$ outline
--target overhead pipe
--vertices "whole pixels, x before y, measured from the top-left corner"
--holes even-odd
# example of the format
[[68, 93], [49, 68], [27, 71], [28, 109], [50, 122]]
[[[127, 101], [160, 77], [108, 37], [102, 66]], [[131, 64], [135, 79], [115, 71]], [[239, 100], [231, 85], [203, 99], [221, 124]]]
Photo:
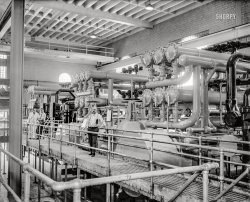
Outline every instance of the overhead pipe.
[[150, 81], [145, 84], [145, 87], [148, 88], [152, 88], [163, 87], [173, 85], [180, 85], [186, 82], [191, 78], [192, 74], [192, 67], [190, 66], [186, 67], [185, 66], [185, 71], [183, 75], [180, 77], [176, 78], [168, 79], [157, 81]]
[[211, 51], [201, 50], [193, 48], [186, 48], [175, 44], [171, 44], [173, 45], [168, 46], [165, 53], [166, 57], [169, 62], [171, 62], [177, 58], [181, 55], [183, 54], [188, 55], [211, 58], [221, 60], [228, 60], [228, 59], [231, 55], [229, 54], [213, 52]]
[[[171, 89], [167, 90], [167, 95], [168, 93], [170, 103], [168, 104], [173, 104], [176, 102], [180, 102], [191, 103], [193, 99], [193, 92], [192, 90], [184, 89]], [[218, 104], [220, 103], [220, 93], [215, 91], [208, 91], [208, 98], [209, 104], [219, 105]], [[242, 105], [243, 103], [243, 93], [242, 92], [237, 94], [237, 97], [239, 105]], [[221, 103], [225, 104], [226, 97], [226, 93], [222, 93], [222, 98], [223, 102]]]
[[[184, 66], [193, 65], [201, 65], [202, 67], [206, 67], [210, 68], [212, 67], [216, 68], [216, 71], [219, 71], [226, 72], [227, 61], [225, 60], [221, 60], [210, 58], [201, 57], [186, 55], [181, 55], [178, 60], [180, 65]], [[245, 71], [250, 72], [250, 64], [248, 63], [242, 62], [238, 62], [236, 68], [237, 66], [237, 73], [244, 73]], [[240, 70], [242, 71], [239, 71]]]
[[201, 109], [200, 86], [200, 68], [199, 66], [193, 68], [193, 92], [193, 108], [192, 115], [187, 119], [183, 121], [175, 122], [161, 122], [147, 121], [143, 122], [146, 126], [150, 127], [167, 128], [172, 128], [185, 129], [192, 126], [198, 121], [200, 114]]
[[148, 78], [145, 76], [136, 75], [130, 74], [125, 74], [112, 72], [98, 71], [88, 71], [86, 72], [85, 73], [85, 79], [87, 80], [91, 78], [102, 79], [111, 79], [123, 81], [129, 81], [133, 80], [135, 82], [140, 82], [144, 83], [148, 81]]

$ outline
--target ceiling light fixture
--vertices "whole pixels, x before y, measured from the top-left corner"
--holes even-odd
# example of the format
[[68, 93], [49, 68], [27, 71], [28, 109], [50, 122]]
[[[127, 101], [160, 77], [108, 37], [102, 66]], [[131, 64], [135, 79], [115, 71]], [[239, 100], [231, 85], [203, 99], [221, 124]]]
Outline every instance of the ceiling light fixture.
[[146, 5], [145, 9], [149, 11], [152, 11], [154, 8], [150, 2], [151, 1], [149, 1], [145, 3], [145, 7]]
[[89, 38], [96, 39], [97, 37], [97, 36], [93, 34], [89, 36], [91, 37]]

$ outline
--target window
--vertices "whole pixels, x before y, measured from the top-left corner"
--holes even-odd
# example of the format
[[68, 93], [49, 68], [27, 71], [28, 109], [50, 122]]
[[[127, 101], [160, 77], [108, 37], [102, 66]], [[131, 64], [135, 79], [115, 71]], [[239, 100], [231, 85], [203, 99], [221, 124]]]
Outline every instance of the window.
[[0, 54], [0, 59], [7, 59], [7, 55]]
[[4, 78], [2, 79], [6, 78], [6, 66], [0, 66], [0, 78]]
[[59, 82], [62, 83], [71, 82], [71, 76], [67, 73], [63, 73], [59, 75]]

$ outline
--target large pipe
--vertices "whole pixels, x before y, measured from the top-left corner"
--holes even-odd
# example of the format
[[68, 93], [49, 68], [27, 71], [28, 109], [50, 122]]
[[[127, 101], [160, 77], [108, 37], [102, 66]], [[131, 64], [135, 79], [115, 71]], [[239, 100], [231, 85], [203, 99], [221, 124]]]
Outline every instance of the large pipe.
[[[167, 89], [167, 94], [169, 97], [170, 104], [177, 102], [191, 103], [193, 99], [193, 92], [192, 90], [182, 89], [169, 89], [168, 91]], [[220, 93], [216, 91], [209, 91], [208, 94], [208, 98], [209, 104], [213, 104], [218, 105], [220, 102]], [[243, 104], [243, 93], [242, 92], [237, 94], [238, 104], [241, 105]], [[226, 93], [223, 93], [221, 94], [222, 98], [222, 103], [225, 104], [226, 97]]]
[[135, 82], [142, 82], [144, 83], [148, 81], [148, 78], [145, 76], [136, 75], [130, 74], [124, 74], [112, 72], [96, 71], [88, 71], [86, 72], [85, 73], [85, 79], [87, 80], [91, 78], [102, 79], [111, 79], [123, 81], [129, 81], [133, 80]]
[[220, 53], [210, 51], [195, 49], [191, 48], [187, 48], [179, 46], [175, 44], [173, 44], [168, 47], [165, 54], [169, 62], [170, 62], [177, 58], [181, 55], [183, 54], [190, 55], [194, 56], [203, 57], [211, 58], [221, 60], [228, 60], [228, 59], [230, 56], [230, 54]]
[[201, 108], [200, 87], [200, 67], [194, 67], [193, 70], [194, 75], [193, 76], [193, 106], [192, 115], [187, 119], [183, 121], [177, 122], [162, 122], [146, 121], [143, 123], [147, 126], [163, 128], [172, 128], [185, 129], [194, 125], [195, 123], [199, 118]]
[[186, 82], [191, 78], [192, 72], [192, 68], [190, 67], [186, 67], [183, 76], [177, 78], [161, 80], [162, 81], [153, 81], [147, 82], [145, 86], [147, 87], [145, 88], [152, 88], [163, 87], [173, 85], [178, 85], [182, 84]]
[[[179, 64], [183, 66], [194, 65], [200, 65], [203, 67], [207, 67], [211, 68], [211, 67], [215, 68], [219, 69], [215, 71], [221, 71], [225, 72], [226, 71], [227, 61], [225, 60], [221, 60], [209, 58], [195, 56], [185, 55], [181, 55], [179, 58]], [[250, 64], [243, 62], [238, 62], [237, 65], [237, 69], [241, 70], [243, 71], [238, 71], [238, 73], [242, 73], [245, 71], [250, 72]]]
[[[226, 66], [227, 84], [226, 89], [227, 93], [226, 100], [226, 107], [227, 111], [229, 111], [238, 110], [237, 106], [236, 91], [236, 64], [240, 59], [243, 60], [248, 60], [249, 63], [250, 59], [250, 56], [244, 55], [240, 53], [235, 53], [237, 54], [234, 54], [229, 58]], [[248, 64], [249, 65], [250, 67], [250, 64]]]

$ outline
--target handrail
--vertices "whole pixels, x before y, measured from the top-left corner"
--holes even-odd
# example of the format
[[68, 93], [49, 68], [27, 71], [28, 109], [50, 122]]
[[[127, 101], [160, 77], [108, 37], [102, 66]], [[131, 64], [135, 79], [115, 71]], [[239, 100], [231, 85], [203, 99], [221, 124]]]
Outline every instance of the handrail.
[[7, 183], [8, 182], [4, 182], [6, 181], [4, 180], [2, 175], [0, 173], [0, 182], [6, 189], [10, 194], [11, 192], [11, 194], [15, 200], [17, 202], [22, 202], [22, 201], [17, 195], [14, 191]]
[[[102, 141], [114, 145], [112, 144], [124, 145], [130, 147], [134, 147], [143, 149], [150, 150], [150, 148], [143, 147], [136, 145], [127, 144], [114, 141], [114, 137], [146, 141], [152, 144], [155, 143], [160, 143], [165, 144], [176, 145], [185, 148], [187, 147], [192, 148], [196, 148], [199, 153], [191, 154], [178, 151], [163, 150], [158, 148], [152, 147], [153, 151], [157, 151], [167, 153], [174, 155], [182, 156], [186, 157], [199, 159], [200, 166], [202, 164], [201, 160], [207, 161], [218, 162], [220, 163], [220, 176], [209, 175], [218, 181], [223, 188], [225, 182], [231, 182], [233, 181], [229, 178], [224, 177], [224, 163], [231, 164], [237, 166], [250, 166], [244, 163], [240, 163], [233, 161], [228, 161], [224, 160], [224, 152], [228, 152], [242, 155], [246, 155], [250, 156], [249, 152], [239, 150], [223, 148], [219, 148], [215, 147], [202, 145], [202, 137], [198, 137], [198, 144], [190, 144], [178, 142], [162, 141], [156, 140], [152, 135], [165, 135], [158, 133], [146, 133], [150, 135], [148, 138], [137, 137], [133, 137], [114, 133], [91, 132], [92, 134], [96, 134], [104, 137], [108, 137], [108, 140], [103, 139]], [[78, 136], [82, 133], [91, 133], [88, 131], [62, 127], [58, 127], [50, 126], [52, 132], [54, 127], [60, 129], [60, 139], [56, 138], [53, 138], [52, 133], [45, 135], [38, 135], [44, 138], [48, 138], [48, 142], [49, 150], [48, 155], [50, 155], [50, 144], [51, 140], [56, 141], [60, 143], [60, 155], [62, 160], [62, 143], [70, 144], [74, 146], [75, 150], [74, 162], [78, 161], [77, 160], [76, 151], [76, 147], [79, 147], [87, 149], [91, 149], [102, 152], [109, 154], [107, 156], [111, 155], [119, 156], [123, 158], [134, 159], [143, 163], [149, 164], [171, 168], [176, 168], [176, 166], [172, 166], [165, 163], [159, 162], [154, 160], [152, 155], [149, 160], [143, 159], [129, 155], [119, 153], [109, 149], [108, 150], [99, 148], [90, 147], [86, 145], [80, 143], [76, 143], [76, 136]], [[62, 139], [62, 131], [63, 129], [67, 131], [75, 131], [74, 135], [74, 142], [66, 141]], [[212, 151], [214, 150], [218, 152], [220, 159], [212, 158], [203, 156], [201, 152], [204, 150], [207, 151]], [[185, 138], [186, 136], [179, 134], [175, 134], [175, 137]], [[239, 141], [234, 141], [242, 144], [249, 144], [249, 142]], [[238, 183], [242, 186], [248, 186], [247, 184], [241, 181]], [[210, 138], [213, 142], [218, 140]], [[128, 130], [117, 130], [120, 131], [130, 131]], [[39, 139], [39, 146], [40, 144], [40, 137]], [[139, 133], [143, 133], [140, 130]], [[235, 189], [236, 192], [239, 189]], [[137, 131], [131, 131], [134, 132], [139, 132]], [[206, 140], [206, 138], [203, 139]], [[223, 140], [220, 141], [223, 142]]]
[[[2, 152], [15, 161], [20, 165], [23, 166], [24, 171], [28, 171], [29, 172], [42, 181], [52, 188], [52, 190], [57, 191], [63, 191], [69, 189], [73, 189], [74, 197], [74, 202], [79, 202], [80, 200], [81, 188], [84, 188], [90, 186], [105, 184], [123, 181], [138, 179], [144, 178], [161, 176], [175, 174], [186, 173], [198, 171], [203, 171], [203, 181], [206, 181], [203, 184], [203, 201], [208, 202], [208, 172], [212, 169], [220, 167], [218, 163], [209, 163], [198, 166], [194, 166], [171, 169], [153, 171], [138, 173], [118, 175], [116, 176], [105, 177], [93, 179], [81, 180], [83, 179], [75, 179], [70, 181], [64, 182], [58, 182], [53, 180], [42, 173], [35, 169], [30, 165], [21, 160], [9, 152], [5, 150], [0, 145], [0, 151]], [[25, 197], [24, 201], [28, 201], [27, 197], [29, 197], [29, 190], [26, 190]], [[30, 181], [27, 177], [25, 183]], [[29, 178], [29, 174], [28, 177]]]

